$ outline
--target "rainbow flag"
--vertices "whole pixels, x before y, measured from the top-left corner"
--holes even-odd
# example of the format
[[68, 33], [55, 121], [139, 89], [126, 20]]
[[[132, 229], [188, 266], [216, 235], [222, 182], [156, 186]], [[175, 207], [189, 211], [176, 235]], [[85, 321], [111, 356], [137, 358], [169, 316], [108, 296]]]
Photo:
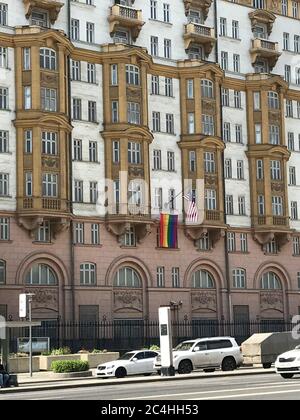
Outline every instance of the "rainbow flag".
[[177, 248], [177, 233], [178, 219], [178, 215], [162, 214], [160, 216], [160, 247], [163, 248]]

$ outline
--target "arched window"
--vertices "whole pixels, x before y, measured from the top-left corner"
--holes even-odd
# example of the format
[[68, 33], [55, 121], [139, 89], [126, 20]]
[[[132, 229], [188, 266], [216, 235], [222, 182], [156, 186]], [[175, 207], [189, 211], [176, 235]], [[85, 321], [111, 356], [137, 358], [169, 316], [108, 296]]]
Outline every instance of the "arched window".
[[125, 287], [138, 288], [142, 287], [141, 284], [141, 280], [139, 275], [135, 270], [130, 267], [124, 267], [120, 269], [119, 269], [115, 276], [113, 284], [116, 287]]
[[95, 285], [96, 283], [96, 265], [92, 263], [84, 263], [80, 265], [80, 284], [83, 285]]
[[140, 85], [140, 72], [139, 67], [132, 65], [126, 65], [126, 83], [132, 85]]
[[279, 278], [275, 273], [270, 271], [264, 274], [263, 275], [261, 279], [261, 289], [268, 290], [281, 290], [282, 288], [281, 282]]
[[6, 282], [6, 265], [5, 261], [1, 260], [0, 261], [0, 284], [5, 284]]
[[269, 91], [268, 94], [268, 104], [270, 109], [279, 109], [279, 99], [278, 94], [277, 92]]
[[213, 288], [215, 287], [213, 278], [209, 272], [205, 270], [199, 270], [195, 272], [194, 273], [192, 279], [192, 287], [195, 288], [199, 289]]
[[204, 79], [202, 80], [201, 81], [201, 89], [202, 97], [208, 98], [212, 98], [214, 97], [213, 88], [213, 82], [209, 80], [205, 79]]
[[54, 50], [47, 48], [40, 48], [40, 66], [42, 69], [55, 70], [56, 70], [56, 53]]
[[233, 279], [233, 287], [236, 288], [246, 288], [246, 270], [242, 268], [235, 268], [237, 269], [233, 269], [232, 273]]
[[56, 275], [52, 269], [47, 265], [43, 264], [37, 264], [33, 266], [32, 266], [30, 270], [27, 272], [25, 279], [25, 283], [31, 285], [57, 285], [58, 281]]

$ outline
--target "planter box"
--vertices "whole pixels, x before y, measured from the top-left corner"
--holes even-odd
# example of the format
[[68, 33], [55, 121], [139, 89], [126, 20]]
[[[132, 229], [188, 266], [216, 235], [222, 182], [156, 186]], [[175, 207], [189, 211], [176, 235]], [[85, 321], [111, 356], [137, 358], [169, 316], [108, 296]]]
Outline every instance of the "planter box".
[[80, 355], [78, 354], [69, 354], [71, 355], [67, 355], [47, 356], [39, 356], [39, 370], [50, 371], [51, 369], [51, 365], [53, 361], [74, 360], [81, 360]]
[[84, 353], [80, 355], [81, 360], [83, 361], [87, 361], [89, 363], [89, 367], [91, 368], [95, 368], [100, 364], [101, 364], [115, 360], [119, 358], [119, 353], [117, 352], [108, 352], [104, 353]]
[[[25, 373], [29, 372], [29, 357], [18, 357], [14, 358], [9, 358], [8, 363], [8, 369], [9, 373]], [[40, 369], [39, 361], [39, 357], [38, 356], [34, 356], [32, 360], [32, 368], [33, 372], [38, 372]]]
[[54, 379], [74, 378], [79, 378], [92, 377], [92, 371], [82, 371], [80, 372], [59, 373], [55, 373], [53, 371], [50, 375], [50, 377]]

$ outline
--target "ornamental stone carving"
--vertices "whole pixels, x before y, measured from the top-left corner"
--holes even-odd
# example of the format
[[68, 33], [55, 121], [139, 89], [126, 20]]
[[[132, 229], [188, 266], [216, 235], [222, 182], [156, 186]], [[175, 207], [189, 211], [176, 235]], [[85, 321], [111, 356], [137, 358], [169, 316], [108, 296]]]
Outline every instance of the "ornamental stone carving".
[[41, 307], [58, 310], [58, 297], [57, 290], [55, 289], [50, 289], [42, 287], [40, 288], [31, 288], [31, 287], [26, 290], [26, 293], [32, 293], [35, 295], [32, 302], [32, 307], [35, 308], [41, 308]]
[[215, 312], [217, 311], [217, 303], [216, 292], [208, 291], [202, 291], [200, 292], [192, 292], [192, 310], [195, 311], [195, 310], [208, 309]]
[[283, 294], [278, 292], [261, 292], [260, 297], [260, 301], [261, 311], [272, 309], [282, 312], [284, 311], [283, 298]]
[[42, 160], [42, 166], [44, 167], [57, 169], [59, 166], [59, 161], [55, 158], [47, 157], [43, 157]]
[[143, 302], [142, 291], [138, 290], [122, 290], [118, 291], [114, 291], [114, 311], [118, 311], [124, 309], [136, 310], [137, 311], [142, 312], [143, 308]]
[[42, 85], [46, 85], [48, 87], [57, 87], [58, 81], [58, 76], [55, 74], [50, 74], [43, 72], [41, 72], [41, 83]]

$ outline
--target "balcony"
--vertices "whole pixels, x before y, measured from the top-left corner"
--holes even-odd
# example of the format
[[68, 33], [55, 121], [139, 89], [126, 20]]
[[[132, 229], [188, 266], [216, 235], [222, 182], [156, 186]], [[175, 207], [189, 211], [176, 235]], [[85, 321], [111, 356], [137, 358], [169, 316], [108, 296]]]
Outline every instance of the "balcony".
[[183, 0], [184, 2], [185, 9], [186, 13], [186, 15], [188, 15], [190, 10], [192, 9], [201, 10], [203, 14], [204, 19], [206, 19], [209, 12], [209, 10], [212, 4], [212, 0]]
[[271, 71], [276, 64], [281, 54], [279, 51], [279, 44], [276, 42], [272, 42], [268, 40], [258, 38], [252, 39], [252, 46], [250, 50], [252, 64], [254, 64], [260, 59], [264, 59], [268, 61]]
[[131, 7], [119, 5], [116, 4], [111, 7], [111, 11], [108, 20], [110, 24], [110, 35], [113, 36], [114, 32], [119, 28], [124, 28], [130, 30], [133, 41], [136, 40], [145, 22], [142, 21], [142, 11]]
[[196, 23], [191, 22], [185, 26], [185, 32], [184, 37], [185, 45], [185, 49], [188, 50], [192, 44], [201, 46], [203, 48], [206, 55], [210, 54], [214, 46], [216, 41], [214, 28], [207, 27], [207, 26]]
[[23, 1], [25, 8], [25, 15], [28, 20], [31, 17], [32, 11], [35, 8], [43, 10], [48, 12], [49, 16], [50, 24], [54, 24], [58, 17], [60, 11], [64, 4], [63, 0], [59, 1], [55, 0], [23, 0]]
[[289, 218], [284, 216], [256, 216], [252, 218], [252, 224], [254, 231], [254, 238], [260, 245], [264, 245], [275, 239], [278, 244], [282, 246], [290, 240], [291, 232], [289, 225]]

